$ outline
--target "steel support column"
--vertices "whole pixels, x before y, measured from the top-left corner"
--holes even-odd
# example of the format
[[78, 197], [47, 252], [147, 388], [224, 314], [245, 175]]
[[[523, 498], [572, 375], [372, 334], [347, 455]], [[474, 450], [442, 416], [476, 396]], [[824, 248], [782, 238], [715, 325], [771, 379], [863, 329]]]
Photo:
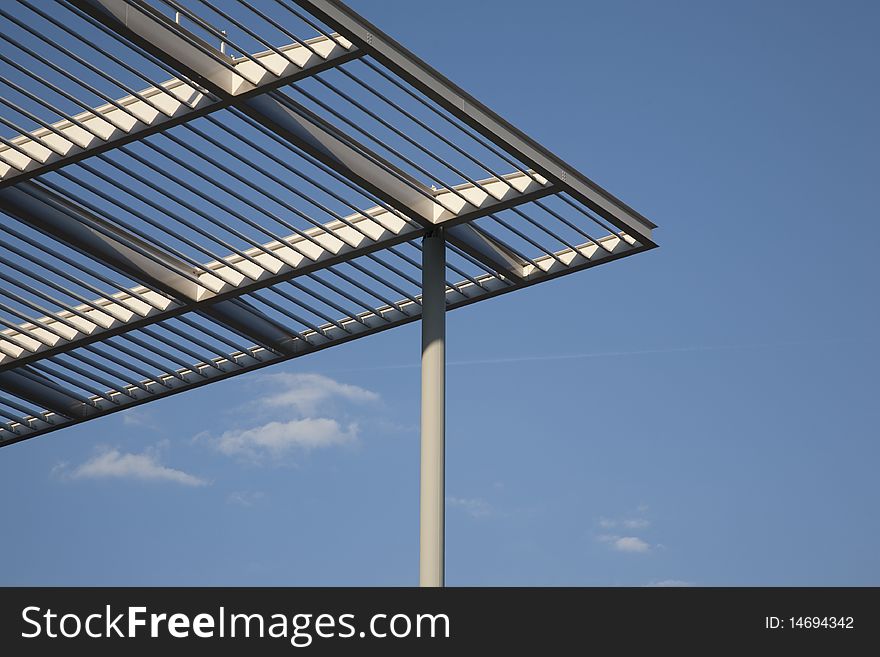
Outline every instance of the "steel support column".
[[445, 557], [445, 325], [446, 299], [445, 268], [445, 242], [444, 229], [438, 228], [423, 239], [422, 296], [421, 422], [420, 532], [420, 585], [426, 587], [440, 587], [444, 585]]

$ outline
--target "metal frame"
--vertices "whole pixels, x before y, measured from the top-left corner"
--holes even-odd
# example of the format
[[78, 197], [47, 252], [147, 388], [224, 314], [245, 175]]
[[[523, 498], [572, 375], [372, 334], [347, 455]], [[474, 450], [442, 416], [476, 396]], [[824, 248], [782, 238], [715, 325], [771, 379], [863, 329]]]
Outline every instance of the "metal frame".
[[651, 231], [656, 225], [563, 161], [421, 60], [379, 29], [338, 0], [296, 0], [297, 4], [345, 35], [361, 50], [370, 54], [453, 114], [501, 147], [509, 150], [526, 163], [618, 227], [647, 245], [652, 244]]
[[57, 0], [60, 13], [20, 0], [1, 9], [0, 58], [14, 75], [0, 77], [0, 129], [16, 134], [0, 137], [0, 407], [0, 447], [421, 319], [423, 340], [421, 584], [443, 585], [444, 375], [445, 311], [654, 248], [653, 223], [519, 131], [337, 0], [274, 0], [278, 13], [268, 13], [243, 0], [194, 0], [212, 21], [178, 0]]

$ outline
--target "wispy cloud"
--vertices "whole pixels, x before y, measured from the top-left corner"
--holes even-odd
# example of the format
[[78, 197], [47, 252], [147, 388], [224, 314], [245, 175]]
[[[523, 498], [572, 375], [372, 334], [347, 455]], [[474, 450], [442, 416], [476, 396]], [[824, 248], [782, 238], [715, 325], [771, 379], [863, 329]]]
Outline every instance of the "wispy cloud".
[[486, 500], [479, 498], [469, 498], [447, 497], [446, 500], [448, 506], [459, 508], [472, 517], [477, 518], [489, 517], [492, 513], [492, 507]]
[[631, 553], [646, 553], [650, 551], [652, 546], [641, 538], [633, 536], [623, 536], [604, 534], [597, 537], [599, 541], [610, 544], [612, 548], [617, 551]]
[[227, 497], [227, 502], [230, 504], [243, 507], [251, 507], [265, 499], [265, 493], [261, 491], [233, 491]]
[[161, 464], [156, 453], [149, 451], [140, 454], [122, 452], [114, 448], [104, 448], [92, 458], [70, 470], [65, 463], [53, 469], [53, 473], [71, 480], [98, 479], [124, 479], [151, 482], [161, 482], [174, 483], [187, 486], [202, 486], [208, 484], [206, 480], [178, 469], [172, 468]]
[[[596, 536], [597, 540], [607, 544], [614, 550], [627, 553], [648, 553], [654, 548], [661, 548], [659, 544], [653, 545], [635, 533], [641, 534], [651, 526], [651, 521], [645, 517], [649, 507], [641, 503], [637, 508], [638, 515], [629, 515], [615, 518], [601, 517], [596, 522], [601, 529], [606, 531]], [[607, 530], [618, 530], [611, 532]]]
[[216, 438], [208, 438], [218, 450], [227, 455], [241, 455], [256, 459], [266, 456], [277, 458], [296, 450], [310, 450], [348, 444], [356, 440], [359, 428], [355, 422], [343, 427], [337, 420], [326, 418], [306, 418], [283, 422], [274, 421], [253, 428], [227, 431]]
[[372, 391], [316, 374], [280, 373], [262, 377], [261, 382], [271, 387], [269, 394], [263, 394], [253, 406], [257, 409], [261, 423], [256, 426], [230, 429], [218, 435], [205, 432], [196, 436], [195, 440], [209, 444], [223, 454], [244, 458], [256, 462], [268, 460], [281, 460], [292, 454], [309, 452], [314, 450], [347, 445], [357, 442], [360, 431], [360, 423], [350, 420], [340, 404], [362, 404], [381, 401], [379, 395]]
[[275, 392], [263, 398], [262, 404], [267, 407], [277, 409], [292, 409], [304, 417], [313, 417], [330, 402], [338, 400], [356, 403], [378, 402], [380, 398], [377, 393], [355, 385], [343, 383], [319, 374], [307, 373], [279, 373], [265, 376], [263, 379], [279, 389]]

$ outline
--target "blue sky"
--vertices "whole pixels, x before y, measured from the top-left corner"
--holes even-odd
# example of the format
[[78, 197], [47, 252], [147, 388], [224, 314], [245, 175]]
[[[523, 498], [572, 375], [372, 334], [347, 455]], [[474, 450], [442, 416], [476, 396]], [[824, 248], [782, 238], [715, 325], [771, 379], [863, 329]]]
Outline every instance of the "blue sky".
[[[877, 5], [866, 2], [551, 2], [449, 1], [440, 12], [425, 3], [352, 1], [351, 5], [508, 119], [658, 223], [657, 250], [457, 311], [448, 315], [447, 578], [449, 585], [879, 585], [880, 579], [878, 352], [878, 217], [874, 200], [878, 170]], [[189, 585], [413, 585], [418, 575], [418, 326], [409, 326], [1, 450], [4, 544], [0, 584]]]

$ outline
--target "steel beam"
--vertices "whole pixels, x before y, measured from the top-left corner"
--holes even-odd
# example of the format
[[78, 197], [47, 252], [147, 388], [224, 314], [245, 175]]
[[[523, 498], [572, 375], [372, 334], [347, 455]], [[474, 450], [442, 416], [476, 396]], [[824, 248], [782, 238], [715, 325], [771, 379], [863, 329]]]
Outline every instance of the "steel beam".
[[[44, 188], [28, 182], [0, 191], [3, 209], [25, 223], [145, 285], [158, 289], [174, 298], [183, 306], [211, 299], [226, 282], [209, 271], [198, 278], [193, 276], [191, 267], [116, 225], [107, 222], [79, 206]], [[214, 303], [203, 303], [199, 310], [214, 320], [268, 348], [284, 354], [295, 337], [256, 310], [237, 300], [227, 300]], [[89, 334], [103, 327], [103, 323], [91, 323], [77, 316], [65, 321], [75, 323], [82, 333]]]
[[432, 224], [435, 216], [440, 216], [444, 207], [436, 201], [431, 189], [374, 153], [349, 136], [344, 134], [309, 109], [287, 97], [282, 101], [272, 95], [262, 95], [247, 100], [239, 106], [242, 111], [259, 123], [292, 144], [297, 146], [411, 218], [426, 226]]
[[461, 225], [447, 233], [447, 239], [493, 269], [504, 272], [513, 278], [518, 278], [522, 263], [488, 235], [476, 231], [463, 222], [482, 213], [487, 206], [507, 207], [552, 191], [552, 187], [543, 177], [515, 176], [522, 188], [496, 180], [487, 191], [471, 184], [438, 191], [431, 189], [349, 136], [342, 133], [307, 108], [287, 98], [282, 102], [269, 94], [246, 100], [239, 108], [267, 128], [303, 150], [427, 228], [450, 221]]
[[463, 90], [371, 23], [338, 0], [293, 0], [299, 5], [327, 25], [336, 30], [356, 45], [445, 109], [503, 149], [527, 164], [619, 228], [646, 246], [653, 246], [651, 231], [656, 225], [506, 121], [471, 95]]
[[[152, 6], [140, 0], [70, 0], [72, 4], [145, 50], [173, 66], [217, 96], [233, 96], [246, 97], [251, 92], [262, 92], [288, 83], [278, 81], [292, 73], [301, 71], [300, 62], [293, 63], [272, 51], [260, 54], [259, 65], [247, 58], [236, 59], [224, 53]], [[324, 37], [314, 43], [322, 44], [325, 51], [317, 55], [297, 44], [302, 50], [298, 52], [304, 63], [313, 57], [326, 58], [336, 48]], [[338, 44], [342, 50], [349, 50], [347, 41], [341, 38]]]
[[[174, 55], [175, 68], [186, 73], [188, 78], [202, 82], [206, 90], [199, 89], [178, 78], [138, 92], [148, 103], [133, 95], [116, 101], [138, 119], [110, 103], [53, 124], [52, 129], [43, 128], [10, 141], [25, 153], [9, 146], [0, 144], [0, 189], [195, 119], [230, 106], [252, 96], [264, 93], [355, 59], [362, 54], [345, 39], [319, 37], [279, 47], [284, 56], [271, 51], [254, 54], [253, 58], [275, 73], [271, 74], [247, 58], [234, 59], [216, 50], [210, 57], [180, 36], [185, 29], [152, 12], [121, 1], [71, 0], [74, 5], [163, 60], [169, 61], [168, 47]], [[221, 60], [231, 67], [237, 74], [220, 65]]]
[[17, 371], [0, 372], [0, 389], [70, 419], [85, 419], [95, 414], [96, 409], [47, 382], [40, 381], [40, 377], [33, 375], [29, 376]]
[[[192, 272], [192, 268], [52, 192], [32, 183], [26, 183], [0, 190], [0, 210], [137, 280], [166, 291], [174, 300], [145, 288], [135, 288], [130, 295], [110, 295], [92, 302], [114, 318], [108, 326], [106, 321], [89, 322], [68, 312], [58, 314], [80, 330], [65, 341], [40, 324], [70, 329], [56, 317], [43, 318], [32, 328], [44, 341], [34, 340], [26, 332], [0, 331], [0, 371], [47, 357], [195, 310], [200, 311], [245, 294], [416, 238], [429, 229], [407, 222], [394, 212], [378, 207], [272, 242], [243, 252], [258, 264], [235, 255], [218, 262], [206, 263], [200, 272]], [[481, 186], [499, 195], [511, 185], [522, 193], [502, 200], [484, 199], [485, 193], [471, 185], [458, 186], [458, 191], [482, 205], [479, 215], [498, 211], [512, 204], [544, 196], [549, 190], [525, 174], [510, 174], [503, 181], [495, 178], [478, 181]], [[279, 349], [289, 345], [289, 338], [273, 323], [263, 323], [260, 331], [252, 320], [250, 329], [259, 343]], [[235, 319], [239, 310], [225, 304], [225, 322], [240, 334], [242, 327]], [[461, 216], [448, 213], [441, 225], [452, 226], [479, 213]], [[84, 305], [76, 309], [88, 318], [95, 310]], [[522, 276], [522, 269], [510, 273], [512, 279]], [[433, 192], [436, 196], [454, 196], [449, 192]]]
[[[239, 99], [236, 106], [254, 120], [321, 161], [425, 227], [459, 215], [469, 216], [486, 204], [497, 201], [484, 192], [465, 196], [447, 192], [446, 199], [406, 173], [294, 100], [262, 94]], [[146, 49], [173, 68], [198, 81], [219, 97], [240, 96], [257, 88], [247, 80], [260, 69], [248, 61], [240, 62], [241, 74], [230, 70], [230, 61], [223, 62], [224, 55], [155, 10], [137, 0], [80, 0], [77, 4], [110, 28]], [[470, 230], [463, 229], [449, 236], [449, 240], [493, 268], [499, 268], [499, 254], [506, 250], [486, 236], [475, 238]], [[520, 196], [526, 192], [502, 185], [499, 198]], [[469, 238], [458, 244], [458, 232]]]
[[507, 248], [492, 239], [488, 235], [471, 224], [461, 224], [450, 228], [446, 231], [447, 239], [482, 262], [490, 265], [495, 271], [512, 280], [519, 283], [523, 282], [523, 271], [528, 264]]

